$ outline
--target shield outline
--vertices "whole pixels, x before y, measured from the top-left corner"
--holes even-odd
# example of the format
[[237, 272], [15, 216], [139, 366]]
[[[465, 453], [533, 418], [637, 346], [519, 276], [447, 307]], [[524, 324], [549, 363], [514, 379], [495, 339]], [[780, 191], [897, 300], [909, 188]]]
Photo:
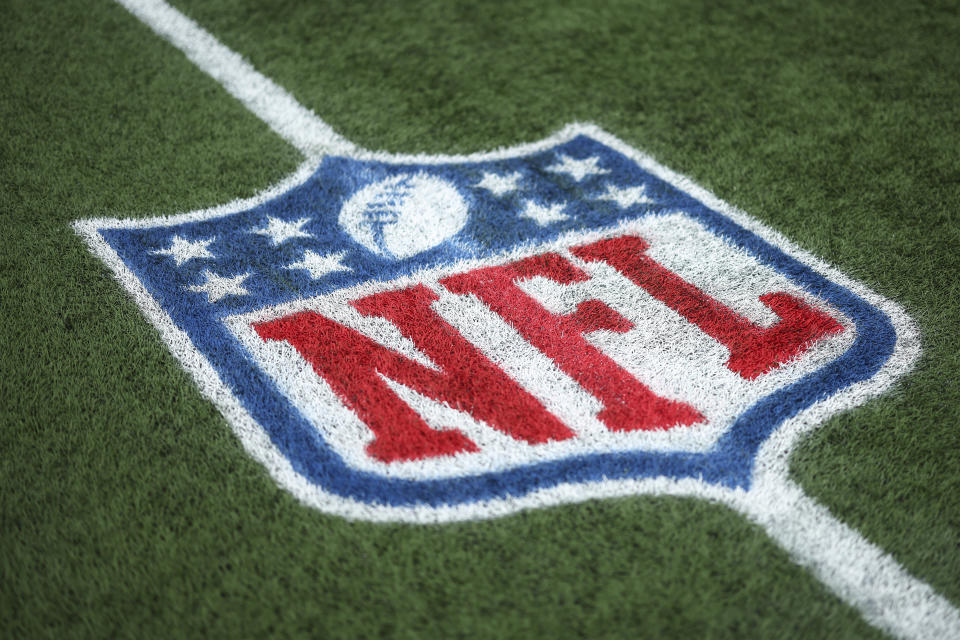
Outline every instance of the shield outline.
[[274, 480], [306, 505], [350, 519], [393, 522], [433, 523], [501, 517], [518, 511], [602, 498], [641, 495], [672, 495], [697, 497], [725, 503], [742, 511], [750, 512], [756, 495], [800, 491], [788, 478], [788, 454], [801, 435], [826, 421], [831, 415], [861, 404], [885, 390], [912, 367], [920, 353], [919, 332], [903, 308], [855, 282], [753, 218], [598, 127], [588, 123], [574, 123], [537, 142], [467, 155], [402, 155], [345, 148], [343, 154], [358, 160], [370, 160], [392, 164], [414, 163], [423, 164], [468, 163], [519, 157], [547, 150], [583, 134], [627, 157], [642, 169], [667, 182], [819, 274], [864, 300], [887, 319], [896, 334], [891, 354], [871, 377], [848, 385], [780, 422], [758, 447], [745, 486], [726, 486], [694, 477], [675, 479], [664, 475], [637, 478], [560, 482], [524, 493], [448, 504], [395, 505], [360, 501], [331, 492], [303, 477], [291, 464], [183, 330], [179, 328], [98, 231], [102, 229], [164, 226], [223, 217], [261, 205], [310, 179], [323, 160], [309, 159], [290, 176], [253, 197], [190, 213], [141, 219], [96, 218], [75, 221], [74, 228], [87, 242], [94, 254], [103, 260], [160, 333], [166, 345], [195, 380], [203, 395], [212, 401], [224, 415], [250, 455], [263, 464]]

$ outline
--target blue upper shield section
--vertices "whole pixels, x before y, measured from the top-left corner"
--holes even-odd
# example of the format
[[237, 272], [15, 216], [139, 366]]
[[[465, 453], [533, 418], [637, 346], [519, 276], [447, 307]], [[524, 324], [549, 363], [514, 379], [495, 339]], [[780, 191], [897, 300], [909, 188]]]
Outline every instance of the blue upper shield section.
[[[524, 494], [559, 484], [663, 476], [675, 478], [692, 477], [732, 487], [748, 487], [756, 451], [778, 425], [812, 404], [876, 373], [893, 351], [896, 334], [886, 314], [678, 188], [642, 169], [636, 162], [587, 135], [526, 156], [488, 161], [441, 164], [401, 164], [328, 156], [308, 180], [273, 199], [248, 210], [206, 220], [146, 228], [103, 228], [100, 233], [179, 327], [183, 329], [298, 472], [327, 491], [364, 502], [395, 505], [456, 504]], [[462, 259], [492, 257], [525, 245], [538, 245], [569, 232], [612, 228], [622, 221], [680, 210], [853, 319], [858, 334], [852, 347], [841, 357], [790, 386], [776, 391], [747, 410], [708, 453], [623, 452], [580, 456], [488, 474], [440, 480], [393, 480], [347, 467], [251, 359], [220, 318], [300, 298], [307, 298], [372, 280], [388, 281], [424, 268], [440, 267]], [[456, 235], [417, 255], [398, 260], [357, 243], [337, 222], [343, 203], [362, 188], [398, 175], [434, 175], [455, 186], [467, 205], [468, 219]], [[289, 266], [302, 261], [307, 250], [319, 256], [334, 256], [342, 268], [315, 278], [308, 269]], [[514, 176], [516, 189], [499, 195], [480, 185], [487, 175]], [[603, 198], [612, 189], [644, 188], [645, 198], [626, 204]], [[524, 213], [531, 204], [545, 210], [563, 211], [561, 215], [539, 220]], [[554, 170], [568, 159], [588, 171], [586, 175]], [[178, 261], [170, 249], [177, 243], [191, 248]], [[288, 239], [278, 243], [266, 230], [287, 231]], [[203, 288], [212, 278], [230, 279], [224, 286]]]

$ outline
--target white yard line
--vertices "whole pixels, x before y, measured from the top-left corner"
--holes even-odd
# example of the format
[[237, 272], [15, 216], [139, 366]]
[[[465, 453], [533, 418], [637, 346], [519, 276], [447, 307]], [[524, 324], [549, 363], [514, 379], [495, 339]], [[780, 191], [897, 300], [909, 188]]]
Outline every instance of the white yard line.
[[116, 0], [159, 35], [183, 52], [194, 64], [212, 77], [254, 114], [268, 125], [280, 136], [298, 149], [309, 159], [315, 160], [329, 153], [348, 153], [357, 147], [337, 134], [331, 127], [302, 105], [288, 92], [261, 74], [240, 55], [222, 44], [213, 36], [175, 8], [159, 0]]
[[296, 175], [253, 200], [261, 202], [304, 180], [324, 155], [334, 153], [398, 161], [444, 162], [474, 160], [527, 153], [581, 133], [589, 134], [633, 158], [644, 168], [689, 193], [883, 309], [891, 317], [898, 332], [897, 350], [880, 373], [806, 410], [780, 427], [760, 450], [750, 491], [732, 491], [693, 480], [674, 481], [665, 478], [557, 486], [520, 497], [438, 507], [391, 507], [359, 503], [324, 491], [295, 472], [208, 362], [103, 239], [98, 229], [174, 223], [182, 219], [205, 219], [225, 215], [249, 206], [251, 201], [236, 202], [205, 211], [143, 221], [77, 220], [75, 229], [114, 272], [206, 396], [219, 407], [250, 454], [264, 464], [272, 476], [306, 505], [351, 519], [425, 524], [499, 517], [522, 510], [608, 497], [644, 494], [691, 496], [728, 505], [759, 525], [801, 565], [807, 568], [843, 600], [857, 608], [868, 622], [898, 638], [922, 640], [960, 638], [960, 611], [926, 584], [912, 576], [890, 556], [836, 518], [789, 480], [788, 455], [799, 437], [839, 411], [862, 403], [866, 397], [879, 394], [914, 365], [920, 349], [915, 326], [900, 308], [838, 272], [763, 225], [621, 141], [591, 125], [572, 125], [544, 141], [507, 150], [469, 156], [397, 156], [366, 152], [337, 134], [325, 122], [186, 16], [161, 0], [116, 0], [181, 52], [308, 158]]
[[779, 480], [756, 485], [743, 496], [738, 508], [751, 520], [758, 524], [801, 565], [807, 568], [835, 593], [859, 611], [866, 621], [898, 638], [932, 640], [960, 638], [960, 615], [950, 602], [938, 594], [928, 585], [912, 576], [888, 554], [868, 541], [856, 531], [833, 517], [827, 509], [808, 496], [794, 482]]

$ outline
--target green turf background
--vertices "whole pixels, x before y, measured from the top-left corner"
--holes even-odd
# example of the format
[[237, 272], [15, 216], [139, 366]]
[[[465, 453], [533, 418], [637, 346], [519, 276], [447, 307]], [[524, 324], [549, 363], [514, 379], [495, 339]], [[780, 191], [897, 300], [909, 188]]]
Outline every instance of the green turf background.
[[[878, 635], [754, 527], [723, 508], [691, 500], [636, 498], [562, 507], [489, 522], [436, 527], [353, 524], [300, 507], [245, 455], [226, 423], [200, 395], [130, 300], [67, 226], [81, 216], [169, 214], [250, 195], [293, 170], [300, 156], [168, 45], [113, 3], [5, 1], [0, 26], [0, 417], [0, 636], [9, 637], [301, 636], [306, 637], [874, 637]], [[349, 138], [365, 146], [395, 151], [464, 152], [534, 140], [573, 120], [592, 120], [759, 218], [909, 310], [924, 332], [924, 355], [916, 370], [885, 398], [831, 420], [794, 454], [793, 473], [809, 492], [950, 599], [960, 605], [960, 218], [960, 19], [956, 3], [774, 3], [758, 9], [743, 2], [553, 3], [318, 3], [182, 0], [178, 5]]]

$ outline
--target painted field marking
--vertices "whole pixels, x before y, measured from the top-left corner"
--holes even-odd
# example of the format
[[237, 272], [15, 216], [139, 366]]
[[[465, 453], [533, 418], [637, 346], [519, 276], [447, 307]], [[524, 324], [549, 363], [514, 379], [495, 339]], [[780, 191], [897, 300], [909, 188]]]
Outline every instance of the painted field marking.
[[[143, 220], [94, 219], [76, 221], [75, 228], [130, 293], [200, 389], [221, 410], [251, 456], [260, 461], [277, 481], [307, 505], [352, 519], [431, 523], [499, 517], [521, 510], [600, 498], [643, 494], [693, 496], [728, 505], [764, 528], [775, 541], [877, 627], [901, 638], [960, 638], [960, 613], [931, 587], [907, 573], [893, 558], [834, 517], [789, 479], [788, 455], [800, 437], [836, 413], [879, 395], [912, 367], [921, 352], [917, 328], [901, 308], [840, 273], [763, 225], [618, 139], [591, 125], [572, 125], [543, 141], [496, 152], [463, 156], [402, 156], [365, 152], [344, 139], [291, 96], [177, 10], [157, 0], [117, 0], [123, 6], [185, 54], [280, 135], [303, 152], [308, 160], [294, 175], [256, 197], [197, 212]], [[283, 452], [224, 377], [225, 368], [198, 347], [197, 329], [174, 319], [144, 265], [185, 268], [217, 256], [206, 236], [169, 235], [177, 230], [212, 225], [221, 233], [248, 233], [276, 246], [310, 235], [298, 219], [262, 218], [257, 225], [242, 229], [234, 222], [309, 187], [325, 166], [325, 157], [337, 155], [351, 176], [350, 162], [383, 172], [386, 186], [357, 196], [356, 205], [342, 209], [340, 224], [361, 248], [353, 255], [307, 251], [280, 268], [328, 279], [350, 277], [349, 259], [412, 260], [430, 249], [393, 230], [410, 219], [402, 204], [422, 196], [422, 206], [431, 206], [429, 186], [439, 180], [460, 194], [483, 188], [496, 198], [512, 197], [531, 162], [541, 162], [538, 176], [563, 174], [561, 181], [537, 184], [583, 184], [613, 176], [616, 162], [626, 162], [622, 179], [639, 176], [676, 194], [685, 204], [676, 220], [729, 221], [731, 231], [714, 231], [714, 237], [755, 242], [754, 257], [764, 253], [803, 267], [809, 277], [846, 291], [885, 318], [894, 333], [889, 355], [871, 376], [854, 381], [784, 417], [757, 445], [747, 478], [720, 475], [713, 480], [692, 476], [689, 471], [557, 482], [506, 495], [437, 502], [392, 496], [371, 504], [350, 496], [348, 489], [329, 490]], [[360, 286], [352, 300], [419, 286], [437, 296], [450, 295], [442, 282], [476, 281], [476, 269], [551, 255], [577, 269], [591, 268], [589, 282], [601, 282], [606, 267], [587, 264], [576, 247], [637, 233], [656, 238], [658, 231], [637, 218], [639, 226], [573, 228], [566, 235], [548, 234], [553, 225], [571, 225], [581, 212], [541, 199], [518, 204], [514, 212], [537, 249], [507, 248], [495, 255], [466, 256], [471, 246], [456, 243], [464, 223], [462, 206], [437, 210], [456, 219], [450, 229], [437, 231], [436, 242], [457, 257], [452, 266], [405, 272]], [[204, 269], [205, 279], [183, 288], [206, 296], [209, 304], [231, 304], [255, 293], [256, 274], [239, 272], [226, 275]], [[221, 316], [225, 339], [244, 344], [253, 312], [260, 319], [290, 317], [286, 303], [248, 308], [238, 304], [236, 314]], [[650, 189], [613, 183], [591, 197], [625, 207], [653, 206]], [[730, 430], [711, 435], [679, 443], [693, 454], [705, 445], [708, 458]], [[340, 303], [320, 290], [304, 307], [335, 315]], [[156, 247], [135, 259], [126, 254], [129, 243], [156, 233]], [[470, 187], [466, 182], [472, 167], [505, 167], [514, 161], [516, 170], [488, 171]], [[636, 436], [657, 456], [660, 432]], [[843, 311], [827, 305], [830, 314], [855, 334]], [[503, 361], [501, 366], [522, 379], [523, 363]], [[308, 374], [289, 378], [288, 394], [295, 394], [297, 380], [317, 381]], [[683, 263], [668, 269], [684, 288]], [[683, 304], [663, 292], [654, 294], [667, 306]], [[604, 353], [618, 353], [613, 333], [608, 335]], [[586, 418], [580, 429], [609, 436]], [[817, 297], [799, 289], [796, 294], [819, 306]], [[275, 382], [292, 369], [280, 363]], [[294, 350], [284, 347], [290, 362], [299, 362]], [[534, 297], [548, 307], [549, 291]], [[443, 459], [429, 473], [444, 474]], [[566, 455], [558, 439], [556, 461]], [[400, 197], [392, 186], [403, 184]], [[395, 350], [407, 348], [399, 338]], [[697, 235], [695, 229], [678, 240]]]
[[302, 152], [310, 160], [315, 160], [330, 152], [349, 153], [357, 148], [341, 136], [285, 90], [258, 72], [242, 56], [228, 48], [186, 16], [165, 2], [143, 2], [135, 0], [117, 0], [121, 5], [152, 29], [155, 33], [175, 46], [194, 64], [213, 78], [255, 115], [263, 121], [285, 140]]

